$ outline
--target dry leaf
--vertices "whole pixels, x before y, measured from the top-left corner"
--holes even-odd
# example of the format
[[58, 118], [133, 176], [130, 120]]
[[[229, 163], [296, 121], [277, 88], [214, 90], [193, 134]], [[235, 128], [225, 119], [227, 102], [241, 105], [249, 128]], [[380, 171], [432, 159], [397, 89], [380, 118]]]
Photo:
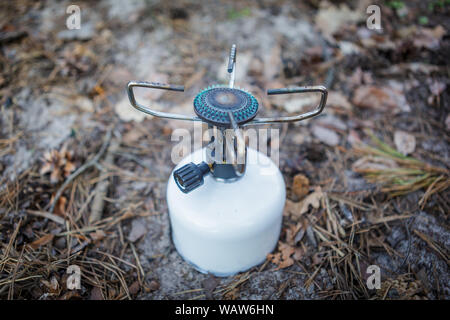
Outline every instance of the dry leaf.
[[322, 142], [330, 146], [335, 146], [339, 144], [340, 139], [338, 134], [334, 131], [330, 129], [315, 124], [312, 128], [312, 132], [315, 137]]
[[320, 207], [321, 200], [324, 195], [319, 185], [314, 191], [301, 201], [296, 203], [288, 199], [286, 201], [283, 215], [290, 216], [294, 219], [298, 219], [298, 218], [309, 210], [309, 205], [316, 209]]
[[135, 295], [139, 292], [140, 288], [140, 285], [138, 281], [136, 281], [132, 283], [128, 288], [129, 292], [131, 295]]
[[412, 135], [406, 132], [401, 131], [397, 130], [394, 134], [394, 142], [396, 147], [398, 151], [404, 155], [407, 155], [413, 152], [414, 152], [416, 145], [416, 141], [415, 136]]
[[95, 242], [96, 241], [101, 240], [105, 238], [106, 234], [103, 230], [99, 229], [96, 230], [96, 231], [90, 234], [91, 239]]
[[299, 207], [298, 216], [302, 215], [308, 211], [310, 204], [313, 208], [317, 209], [320, 207], [321, 199], [322, 199], [324, 195], [322, 191], [320, 186], [319, 186], [317, 187], [316, 187], [314, 192], [308, 195], [304, 200], [299, 203]]
[[80, 96], [76, 98], [73, 104], [81, 110], [81, 111], [86, 112], [93, 112], [94, 110], [94, 105], [91, 99], [90, 99], [86, 97]]
[[439, 45], [442, 38], [446, 33], [445, 28], [438, 24], [434, 29], [428, 28], [421, 28], [418, 33], [413, 36], [413, 43], [415, 47], [422, 48], [426, 48], [432, 50], [439, 48]]
[[361, 143], [362, 142], [360, 137], [358, 133], [355, 130], [351, 129], [348, 134], [347, 139], [347, 140], [350, 144], [350, 145], [354, 146]]
[[316, 24], [323, 34], [326, 39], [333, 42], [334, 41], [333, 36], [334, 33], [340, 30], [344, 27], [357, 22], [364, 18], [364, 14], [359, 11], [354, 11], [350, 10], [348, 6], [343, 3], [339, 8], [333, 5], [321, 8], [316, 16], [315, 21]]
[[294, 193], [300, 200], [306, 196], [309, 192], [309, 179], [305, 176], [301, 174], [298, 174], [294, 176], [293, 182], [292, 189]]
[[129, 235], [128, 236], [128, 240], [132, 242], [134, 242], [141, 238], [147, 231], [144, 222], [140, 219], [136, 219], [132, 221], [132, 228]]
[[409, 112], [411, 109], [405, 98], [404, 94], [400, 91], [391, 87], [383, 87], [369, 86], [367, 85], [358, 87], [355, 91], [352, 101], [356, 106], [364, 108], [371, 108], [379, 111], [396, 113], [401, 112]]
[[45, 280], [41, 280], [41, 283], [45, 285], [49, 290], [49, 293], [54, 294], [58, 294], [59, 292], [59, 284], [57, 278], [54, 276], [51, 277], [50, 281]]
[[159, 289], [160, 287], [159, 283], [157, 281], [153, 280], [148, 284], [149, 285], [145, 288], [148, 289], [150, 291], [155, 291]]
[[278, 265], [278, 267], [274, 269], [276, 270], [286, 268], [294, 264], [294, 260], [290, 257], [295, 251], [295, 250], [296, 249], [291, 246], [281, 242], [279, 242], [278, 249], [280, 251], [274, 254], [268, 254], [267, 256], [268, 260], [277, 265]]
[[133, 143], [139, 140], [144, 134], [139, 130], [134, 129], [132, 128], [131, 130], [124, 134], [123, 139], [122, 137], [123, 142], [128, 144]]
[[104, 300], [101, 288], [97, 287], [94, 287], [91, 291], [89, 300]]
[[299, 248], [295, 248], [295, 250], [293, 256], [292, 256], [294, 260], [299, 261], [302, 259], [305, 252], [304, 253], [303, 249]]
[[300, 222], [295, 225], [290, 225], [286, 230], [286, 243], [290, 245], [295, 246], [298, 238], [297, 239], [297, 234], [299, 233], [303, 226], [304, 225]]
[[[65, 196], [61, 196], [58, 200], [58, 201], [55, 207], [54, 212], [55, 214], [60, 216], [65, 217], [66, 207], [67, 199]], [[54, 196], [52, 196], [52, 198], [50, 202], [53, 202], [54, 200]]]
[[50, 182], [54, 184], [60, 182], [64, 178], [69, 176], [76, 168], [75, 164], [72, 162], [73, 154], [71, 151], [67, 151], [67, 146], [68, 145], [64, 144], [60, 151], [55, 150], [51, 150], [44, 153], [43, 160], [43, 164], [40, 170], [40, 174], [43, 175], [50, 173]]
[[293, 201], [289, 199], [286, 199], [284, 210], [282, 215], [287, 217], [295, 214], [295, 213], [298, 209], [298, 203], [296, 203]]
[[47, 234], [42, 237], [36, 240], [29, 245], [34, 249], [36, 249], [51, 242], [53, 240], [54, 236], [53, 234]]
[[352, 108], [351, 104], [348, 100], [347, 97], [340, 92], [338, 91], [330, 91], [329, 93], [328, 91], [327, 107], [334, 107], [341, 108], [347, 110], [351, 110]]
[[348, 82], [350, 86], [350, 87], [354, 88], [359, 86], [363, 84], [368, 85], [372, 84], [373, 82], [372, 75], [368, 72], [363, 72], [361, 68], [357, 67], [353, 74], [348, 78]]
[[226, 292], [224, 295], [224, 299], [227, 300], [236, 300], [240, 298], [239, 287], [236, 287], [231, 290]]
[[218, 279], [215, 276], [211, 275], [203, 281], [202, 282], [202, 287], [206, 290], [204, 291], [205, 293], [206, 299], [211, 300], [213, 299], [213, 293], [215, 289], [219, 283]]
[[429, 83], [429, 87], [431, 94], [428, 98], [428, 100], [427, 100], [429, 104], [433, 104], [436, 101], [439, 106], [440, 99], [439, 98], [442, 93], [446, 88], [446, 83], [437, 81], [436, 80]]

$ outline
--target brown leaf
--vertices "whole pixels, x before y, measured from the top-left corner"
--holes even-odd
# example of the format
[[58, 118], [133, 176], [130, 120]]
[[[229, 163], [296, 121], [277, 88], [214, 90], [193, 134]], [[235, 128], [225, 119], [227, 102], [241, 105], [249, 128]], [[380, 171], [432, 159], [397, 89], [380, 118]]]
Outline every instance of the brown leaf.
[[404, 155], [407, 155], [413, 152], [414, 152], [416, 145], [416, 141], [415, 136], [403, 131], [397, 130], [394, 134], [394, 142], [396, 147], [398, 151]]
[[446, 34], [446, 30], [440, 24], [433, 29], [429, 28], [421, 28], [419, 32], [413, 36], [413, 42], [415, 47], [422, 48], [426, 48], [431, 50], [438, 49], [440, 41], [445, 34]]
[[311, 206], [317, 210], [320, 206], [321, 199], [323, 198], [323, 193], [319, 185], [315, 190], [300, 202], [294, 202], [288, 199], [286, 201], [284, 210], [283, 215], [290, 216], [294, 219], [298, 219], [305, 213], [309, 210], [309, 206]]
[[356, 106], [364, 108], [369, 108], [384, 112], [390, 112], [394, 113], [403, 112], [408, 112], [411, 110], [409, 106], [403, 93], [397, 89], [388, 87], [383, 87], [369, 86], [367, 85], [358, 87], [355, 91], [352, 101]]
[[59, 291], [60, 285], [59, 287], [58, 279], [54, 276], [52, 276], [50, 280], [50, 281], [45, 280], [41, 280], [41, 283], [45, 285], [51, 294], [59, 294], [60, 289]]
[[64, 176], [67, 177], [74, 171], [75, 171], [76, 167], [74, 163], [69, 161], [68, 160], [64, 167]]
[[315, 137], [322, 142], [330, 146], [336, 146], [340, 141], [339, 135], [334, 131], [332, 130], [316, 124], [314, 124], [312, 128], [312, 132]]
[[348, 101], [347, 97], [340, 92], [338, 91], [331, 91], [329, 92], [328, 93], [327, 106], [335, 107], [340, 108], [347, 110], [351, 110], [352, 108], [351, 103]]
[[340, 30], [344, 27], [358, 22], [365, 17], [359, 10], [353, 11], [345, 4], [341, 4], [339, 8], [337, 6], [331, 5], [322, 6], [317, 14], [315, 18], [315, 23], [322, 33], [326, 39], [332, 42], [334, 41], [333, 34]]
[[373, 80], [371, 74], [367, 72], [363, 72], [361, 68], [357, 67], [355, 71], [353, 73], [348, 79], [348, 84], [353, 88], [357, 87], [363, 84], [372, 84]]
[[293, 256], [292, 256], [294, 260], [299, 261], [302, 259], [305, 252], [300, 248], [295, 248], [295, 250]]
[[240, 298], [239, 287], [236, 287], [229, 291], [224, 294], [224, 298], [227, 300], [236, 300]]
[[58, 183], [61, 178], [61, 171], [59, 167], [54, 167], [53, 171], [51, 173], [50, 177], [50, 181], [53, 185], [54, 184]]
[[158, 282], [154, 280], [152, 280], [148, 285], [144, 286], [145, 291], [148, 293], [149, 292], [158, 290], [160, 286]]
[[286, 199], [285, 205], [283, 213], [284, 214], [282, 215], [287, 217], [295, 213], [298, 209], [297, 203], [289, 199]]
[[279, 241], [278, 250], [280, 251], [274, 254], [268, 254], [267, 256], [268, 260], [277, 265], [279, 266], [274, 270], [276, 270], [286, 268], [294, 264], [294, 260], [290, 257], [295, 251], [295, 248], [287, 244], [280, 242]]
[[159, 289], [160, 287], [159, 283], [156, 281], [154, 280], [150, 282], [149, 287], [150, 289], [154, 291]]
[[144, 222], [140, 219], [134, 219], [132, 222], [132, 228], [129, 235], [128, 236], [128, 240], [132, 242], [134, 242], [141, 238], [147, 231]]
[[435, 100], [439, 106], [440, 99], [439, 98], [439, 97], [441, 94], [446, 88], [446, 83], [434, 80], [429, 83], [429, 87], [431, 94], [428, 98], [428, 103], [431, 104], [433, 104]]
[[309, 180], [307, 177], [302, 174], [298, 174], [294, 176], [293, 182], [292, 189], [295, 195], [300, 199], [304, 198], [309, 192]]
[[132, 283], [128, 288], [129, 292], [131, 295], [135, 295], [139, 292], [140, 288], [140, 285], [138, 281], [136, 281]]
[[67, 199], [65, 196], [61, 196], [58, 200], [58, 202], [55, 207], [54, 213], [60, 216], [65, 217]]
[[309, 210], [309, 206], [311, 206], [317, 210], [320, 206], [321, 199], [323, 198], [323, 193], [320, 186], [319, 186], [315, 188], [315, 191], [308, 195], [304, 200], [299, 203], [299, 209], [297, 213], [296, 211], [296, 216], [298, 216], [302, 215], [308, 211]]
[[54, 236], [53, 234], [47, 234], [45, 235], [31, 243], [30, 246], [34, 249], [36, 249], [51, 242], [53, 240]]
[[212, 297], [213, 292], [219, 283], [218, 279], [212, 275], [211, 274], [208, 278], [203, 281], [202, 280], [202, 285], [205, 290], [206, 299], [213, 299], [213, 295]]
[[137, 141], [144, 135], [140, 130], [132, 129], [123, 135], [123, 142], [128, 144], [133, 143]]
[[103, 230], [97, 229], [96, 231], [90, 234], [91, 239], [95, 242], [96, 241], [97, 241], [101, 240], [105, 238], [106, 234]]
[[43, 158], [43, 164], [40, 170], [40, 174], [44, 175], [50, 172], [50, 181], [53, 185], [61, 181], [63, 177], [69, 176], [76, 168], [75, 164], [71, 161], [72, 157], [72, 152], [67, 150], [67, 144], [64, 144], [59, 151], [55, 150], [48, 151], [44, 153]]
[[92, 300], [104, 300], [101, 288], [97, 287], [95, 287], [91, 290], [89, 299]]
[[286, 243], [288, 243], [290, 245], [295, 246], [296, 244], [296, 237], [303, 225], [301, 222], [300, 222], [295, 225], [290, 225], [286, 230]]
[[39, 172], [40, 172], [41, 175], [45, 175], [47, 173], [51, 172], [53, 169], [53, 165], [51, 163], [47, 162], [41, 167], [41, 168]]
[[350, 129], [347, 137], [347, 141], [353, 146], [360, 144], [362, 142], [360, 137], [358, 133], [355, 130], [351, 129]]

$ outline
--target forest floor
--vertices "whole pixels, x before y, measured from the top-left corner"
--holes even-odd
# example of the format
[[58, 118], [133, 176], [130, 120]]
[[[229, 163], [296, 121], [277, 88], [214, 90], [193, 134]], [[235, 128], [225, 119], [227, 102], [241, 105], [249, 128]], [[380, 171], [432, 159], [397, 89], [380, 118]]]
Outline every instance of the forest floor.
[[[366, 9], [373, 1], [259, 1], [219, 2], [177, 1], [176, 5], [165, 1], [77, 1], [81, 9], [81, 30], [68, 30], [66, 25], [68, 1], [2, 1], [0, 13], [0, 299], [450, 299], [449, 252], [449, 152], [450, 110], [449, 106], [450, 6], [449, 1], [375, 1], [381, 8], [381, 30], [368, 30]], [[208, 85], [227, 82], [226, 65], [229, 49], [234, 42], [238, 47], [236, 85], [252, 92], [261, 104], [260, 116], [295, 114], [315, 107], [316, 96], [294, 95], [284, 99], [265, 96], [266, 89], [300, 85], [325, 85], [329, 91], [327, 106], [322, 116], [296, 124], [279, 125], [280, 167], [288, 189], [280, 243], [264, 264], [232, 277], [218, 278], [197, 272], [179, 256], [172, 243], [165, 194], [166, 183], [174, 166], [171, 160], [171, 133], [178, 127], [192, 129], [191, 123], [151, 118], [131, 108], [124, 88], [129, 80], [141, 80], [185, 85], [185, 93], [141, 92], [140, 99], [168, 112], [193, 113], [192, 101], [196, 94]], [[381, 268], [381, 289], [369, 289], [366, 284], [370, 264]], [[67, 289], [68, 266], [79, 266], [81, 273], [81, 289]]]

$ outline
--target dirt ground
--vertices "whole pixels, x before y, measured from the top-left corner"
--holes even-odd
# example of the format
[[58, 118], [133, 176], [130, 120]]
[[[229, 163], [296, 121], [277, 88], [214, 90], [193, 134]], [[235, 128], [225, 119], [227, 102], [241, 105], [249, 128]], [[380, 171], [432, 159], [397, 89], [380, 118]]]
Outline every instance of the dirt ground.
[[[2, 1], [0, 3], [0, 299], [448, 299], [450, 295], [449, 259], [449, 140], [450, 123], [448, 61], [450, 54], [449, 1], [301, 1], [204, 1], [76, 1], [81, 10], [81, 29], [69, 30], [66, 25], [68, 1]], [[317, 105], [316, 96], [296, 95], [285, 98], [266, 96], [266, 89], [306, 85], [325, 85], [329, 91], [327, 106], [322, 116], [299, 123], [280, 126], [280, 167], [286, 182], [288, 195], [279, 246], [263, 264], [233, 277], [219, 278], [199, 273], [180, 258], [172, 243], [165, 194], [166, 184], [174, 165], [171, 161], [171, 131], [180, 127], [192, 129], [190, 123], [152, 118], [132, 109], [124, 88], [130, 79], [185, 85], [184, 94], [141, 91], [139, 98], [164, 111], [193, 114], [192, 99], [207, 85], [227, 83], [226, 65], [229, 49], [234, 42], [238, 47], [236, 85], [252, 92], [261, 104], [260, 115], [269, 116], [300, 113]], [[381, 9], [381, 31], [367, 28], [367, 6], [376, 3]], [[369, 264], [381, 267], [381, 289], [369, 289], [366, 284]], [[68, 266], [81, 267], [81, 289], [67, 289]]]

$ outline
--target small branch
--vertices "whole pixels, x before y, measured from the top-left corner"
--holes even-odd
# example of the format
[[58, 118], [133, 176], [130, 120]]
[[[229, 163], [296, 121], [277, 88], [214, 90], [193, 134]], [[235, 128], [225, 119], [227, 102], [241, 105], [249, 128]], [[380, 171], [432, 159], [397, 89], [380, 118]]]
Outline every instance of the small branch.
[[69, 184], [79, 175], [89, 168], [98, 164], [99, 159], [103, 156], [110, 142], [112, 134], [112, 128], [109, 128], [104, 138], [103, 143], [98, 153], [89, 161], [84, 164], [69, 176], [66, 180], [61, 186], [56, 193], [55, 197], [50, 207], [49, 212], [52, 214], [58, 201], [64, 191]]
[[[95, 195], [92, 204], [91, 214], [89, 218], [89, 223], [91, 224], [101, 219], [104, 207], [104, 200], [108, 190], [110, 183], [110, 179], [106, 179], [97, 183], [94, 192]], [[108, 165], [112, 165], [114, 160], [114, 155], [118, 148], [120, 144], [118, 140], [113, 139], [108, 149], [104, 162], [104, 167], [108, 167]]]
[[42, 211], [28, 210], [26, 212], [33, 215], [46, 218], [55, 222], [59, 224], [64, 225], [65, 224], [65, 220], [59, 216], [56, 215], [49, 212]]

